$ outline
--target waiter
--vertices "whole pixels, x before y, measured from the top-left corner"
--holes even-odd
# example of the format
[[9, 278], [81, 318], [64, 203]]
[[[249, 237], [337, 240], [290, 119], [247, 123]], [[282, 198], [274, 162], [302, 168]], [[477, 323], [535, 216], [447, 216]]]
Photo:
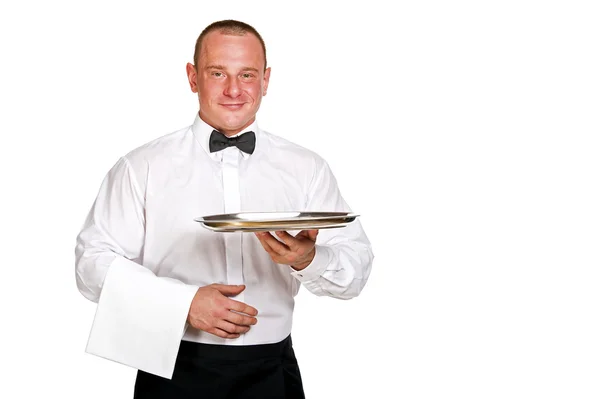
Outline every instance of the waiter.
[[317, 154], [261, 129], [255, 119], [263, 96], [267, 94], [270, 75], [264, 42], [256, 29], [242, 22], [225, 19], [207, 26], [197, 39], [193, 63], [186, 66], [191, 91], [198, 94], [200, 108], [191, 126], [155, 139], [121, 157], [107, 174], [76, 242], [76, 280], [81, 294], [98, 304], [86, 351], [138, 369], [134, 398], [304, 398], [301, 377], [292, 346], [291, 335], [294, 298], [302, 284], [315, 295], [347, 299], [358, 296], [368, 279], [373, 259], [372, 248], [358, 220], [341, 229], [305, 230], [293, 235], [286, 232], [264, 233], [215, 233], [202, 228], [193, 219], [207, 214], [272, 211], [351, 211], [338, 190], [336, 180], [326, 162]]

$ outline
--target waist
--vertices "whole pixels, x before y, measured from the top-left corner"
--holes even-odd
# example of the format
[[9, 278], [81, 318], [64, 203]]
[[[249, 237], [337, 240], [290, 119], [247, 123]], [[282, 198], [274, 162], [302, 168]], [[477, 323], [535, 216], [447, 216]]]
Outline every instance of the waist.
[[292, 346], [291, 334], [286, 337], [286, 338], [278, 342], [265, 344], [243, 345], [227, 345], [211, 344], [187, 341], [181, 341], [179, 352], [178, 356], [216, 360], [236, 361], [241, 360], [253, 360], [266, 358], [279, 357], [288, 352]]
[[243, 334], [239, 338], [233, 339], [226, 339], [188, 326], [182, 339], [186, 341], [208, 344], [227, 346], [247, 346], [251, 345], [275, 343], [281, 341], [291, 334], [293, 317], [292, 311], [285, 308], [278, 312], [272, 311], [274, 303], [271, 306], [271, 310], [267, 309], [265, 310], [263, 306], [256, 306], [254, 301], [251, 303], [258, 309], [257, 324], [251, 326], [249, 331]]

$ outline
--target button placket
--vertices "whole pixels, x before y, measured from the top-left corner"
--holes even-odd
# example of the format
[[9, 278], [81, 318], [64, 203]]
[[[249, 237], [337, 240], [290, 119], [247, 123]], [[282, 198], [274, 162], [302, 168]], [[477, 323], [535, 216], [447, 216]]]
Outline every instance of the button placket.
[[[223, 181], [224, 209], [225, 213], [235, 213], [240, 212], [239, 169], [239, 160], [240, 154], [238, 149], [234, 147], [222, 150], [222, 177]], [[235, 232], [233, 233], [224, 233], [226, 254], [227, 274], [227, 283], [233, 285], [239, 285], [244, 284], [242, 261], [242, 232]], [[227, 340], [232, 344], [242, 344], [244, 335], [234, 340]], [[242, 292], [234, 298], [239, 301], [244, 302], [244, 292]]]

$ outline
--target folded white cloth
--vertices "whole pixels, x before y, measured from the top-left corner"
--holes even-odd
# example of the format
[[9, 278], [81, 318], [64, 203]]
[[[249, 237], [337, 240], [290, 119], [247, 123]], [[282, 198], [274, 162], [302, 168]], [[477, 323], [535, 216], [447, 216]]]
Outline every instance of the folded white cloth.
[[158, 277], [146, 268], [118, 255], [109, 268], [103, 286], [86, 349], [86, 352], [169, 379], [172, 378], [179, 346], [187, 325], [186, 321], [190, 305], [199, 287], [185, 284], [178, 280], [162, 277]]

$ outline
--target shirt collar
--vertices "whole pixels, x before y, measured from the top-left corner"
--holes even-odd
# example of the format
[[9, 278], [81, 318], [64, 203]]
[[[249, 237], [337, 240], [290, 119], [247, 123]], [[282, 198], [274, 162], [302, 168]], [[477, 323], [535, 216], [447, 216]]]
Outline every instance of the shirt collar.
[[[222, 151], [219, 151], [211, 153], [209, 149], [209, 141], [212, 131], [216, 129], [205, 122], [196, 114], [194, 122], [192, 126], [192, 130], [196, 140], [209, 156], [214, 160], [220, 161], [222, 157]], [[232, 137], [235, 137], [252, 130], [256, 136], [256, 148], [259, 144], [259, 129], [256, 121]], [[242, 154], [243, 159], [247, 159], [252, 154], [248, 154], [242, 151], [238, 151]]]

